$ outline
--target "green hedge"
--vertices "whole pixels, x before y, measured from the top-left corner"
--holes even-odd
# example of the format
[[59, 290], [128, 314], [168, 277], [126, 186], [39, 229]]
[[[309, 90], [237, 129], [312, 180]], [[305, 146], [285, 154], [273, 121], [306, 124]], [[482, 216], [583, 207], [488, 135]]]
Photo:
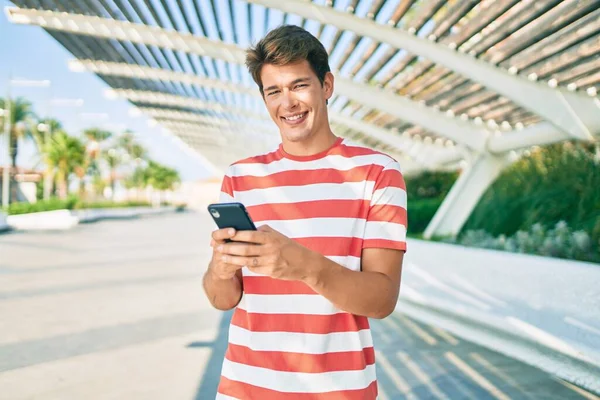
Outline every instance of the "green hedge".
[[408, 201], [408, 234], [411, 236], [417, 236], [423, 232], [435, 214], [444, 199], [438, 198], [433, 199], [421, 199]]
[[151, 204], [147, 202], [139, 201], [116, 202], [108, 201], [101, 201], [99, 202], [90, 202], [82, 203], [78, 208], [82, 209], [99, 208], [110, 208], [131, 207], [142, 207], [151, 206]]
[[530, 231], [533, 226], [538, 224], [547, 229], [553, 228], [561, 220], [573, 231], [583, 231], [589, 234], [595, 247], [600, 246], [600, 150], [592, 144], [566, 142], [535, 149], [505, 170], [484, 195], [463, 228], [463, 233], [470, 230], [483, 230], [494, 236], [503, 235], [510, 236], [519, 231]]
[[407, 193], [408, 217], [408, 230], [407, 234], [413, 237], [420, 237], [435, 214], [443, 200], [458, 177], [458, 172], [433, 172], [425, 171], [418, 175], [405, 178]]
[[49, 211], [64, 209], [74, 209], [79, 201], [78, 197], [70, 197], [64, 200], [57, 198], [51, 198], [47, 200], [40, 200], [35, 203], [19, 202], [11, 203], [5, 211], [10, 215], [14, 215], [38, 212]]
[[52, 198], [48, 200], [40, 200], [35, 203], [18, 202], [10, 204], [7, 210], [8, 215], [14, 215], [64, 209], [73, 210], [78, 209], [101, 208], [135, 207], [150, 206], [150, 203], [137, 201], [117, 202], [108, 201], [94, 202], [84, 202], [75, 196], [71, 196], [66, 199]]

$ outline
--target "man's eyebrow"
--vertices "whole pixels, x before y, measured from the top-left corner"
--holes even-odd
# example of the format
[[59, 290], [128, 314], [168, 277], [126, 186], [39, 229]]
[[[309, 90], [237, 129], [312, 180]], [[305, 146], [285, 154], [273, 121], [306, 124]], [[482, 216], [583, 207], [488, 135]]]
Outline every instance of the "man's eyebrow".
[[[304, 77], [296, 79], [290, 83], [292, 84], [290, 85], [294, 85], [301, 82], [309, 81], [310, 79], [310, 77]], [[262, 90], [266, 92], [267, 91], [276, 89], [279, 87], [276, 85], [272, 85]]]

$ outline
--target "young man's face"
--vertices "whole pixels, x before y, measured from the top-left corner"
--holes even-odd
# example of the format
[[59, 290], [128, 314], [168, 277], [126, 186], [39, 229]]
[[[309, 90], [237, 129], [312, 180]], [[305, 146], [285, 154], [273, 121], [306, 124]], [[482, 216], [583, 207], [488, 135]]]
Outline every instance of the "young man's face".
[[263, 86], [264, 100], [270, 115], [279, 128], [283, 141], [294, 142], [300, 142], [306, 140], [323, 131], [328, 126], [326, 101], [332, 96], [333, 88], [333, 75], [328, 72], [322, 86], [307, 60], [296, 63], [280, 66], [265, 64], [261, 70], [261, 78]]

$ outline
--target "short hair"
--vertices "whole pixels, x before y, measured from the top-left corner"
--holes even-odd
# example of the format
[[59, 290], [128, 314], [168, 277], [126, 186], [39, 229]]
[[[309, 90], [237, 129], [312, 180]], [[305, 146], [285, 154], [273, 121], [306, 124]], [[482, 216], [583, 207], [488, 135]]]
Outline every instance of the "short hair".
[[246, 53], [246, 65], [255, 82], [259, 87], [261, 95], [263, 95], [263, 86], [260, 76], [263, 65], [267, 64], [271, 64], [280, 66], [302, 61], [306, 59], [322, 85], [324, 81], [326, 73], [331, 71], [328, 60], [328, 54], [323, 45], [318, 39], [309, 32], [299, 26], [291, 25], [283, 25], [271, 31], [253, 47], [249, 48]]

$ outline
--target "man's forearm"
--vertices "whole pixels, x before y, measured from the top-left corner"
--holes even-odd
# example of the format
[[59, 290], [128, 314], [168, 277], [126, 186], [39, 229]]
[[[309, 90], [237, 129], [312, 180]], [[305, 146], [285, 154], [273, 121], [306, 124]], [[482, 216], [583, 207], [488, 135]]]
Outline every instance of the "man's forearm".
[[203, 286], [206, 294], [211, 304], [217, 309], [225, 311], [234, 308], [240, 301], [242, 294], [242, 284], [237, 276], [227, 280], [223, 280], [216, 277], [212, 272], [210, 267], [210, 265], [203, 278]]
[[310, 266], [310, 275], [306, 277], [305, 282], [314, 290], [329, 300], [338, 308], [347, 312], [372, 318], [385, 318], [394, 310], [398, 295], [391, 279], [383, 273], [364, 271], [353, 271], [338, 264], [319, 254], [313, 254], [312, 259], [306, 264]]

